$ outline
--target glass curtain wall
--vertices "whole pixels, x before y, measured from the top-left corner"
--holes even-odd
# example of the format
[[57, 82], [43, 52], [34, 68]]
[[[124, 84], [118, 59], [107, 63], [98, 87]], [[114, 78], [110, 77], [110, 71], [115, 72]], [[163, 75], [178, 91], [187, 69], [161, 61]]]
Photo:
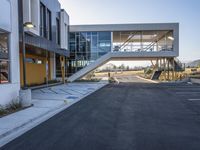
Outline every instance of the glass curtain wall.
[[114, 32], [113, 35], [113, 43], [114, 51], [128, 51], [132, 52], [133, 51], [137, 52], [144, 51], [148, 52], [157, 51], [172, 51], [173, 49], [173, 43], [174, 39], [173, 35], [173, 31], [131, 31], [133, 32], [128, 31], [128, 32], [123, 31], [121, 32]]
[[0, 84], [7, 83], [9, 82], [9, 49], [8, 45], [9, 41], [8, 43], [9, 38], [7, 33], [4, 33], [0, 31]]
[[86, 66], [90, 63], [94, 61], [100, 57], [111, 51], [111, 32], [73, 32], [71, 33], [70, 34], [70, 58], [68, 66], [69, 70], [68, 69], [68, 74], [70, 75], [78, 71]]

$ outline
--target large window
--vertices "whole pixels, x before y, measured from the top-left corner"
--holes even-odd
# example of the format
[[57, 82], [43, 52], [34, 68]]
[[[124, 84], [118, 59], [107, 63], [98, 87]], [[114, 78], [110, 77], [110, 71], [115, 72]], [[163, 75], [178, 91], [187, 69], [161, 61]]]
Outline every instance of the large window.
[[51, 12], [48, 8], [47, 10], [47, 39], [50, 40], [51, 40]]
[[56, 19], [56, 41], [59, 46], [60, 44], [60, 21], [57, 17]]
[[69, 75], [81, 69], [89, 64], [89, 63], [94, 61], [103, 55], [111, 51], [111, 32], [71, 32], [70, 35], [70, 57], [69, 70], [68, 69]]
[[46, 20], [45, 22], [46, 18], [46, 13], [44, 4], [40, 3], [40, 34], [42, 37], [46, 37]]
[[6, 33], [4, 33], [0, 31], [0, 84], [7, 83], [9, 82], [9, 55], [8, 42], [9, 44], [8, 39], [9, 41], [8, 34]]
[[123, 51], [138, 52], [142, 51], [149, 52], [156, 51], [154, 52], [161, 51], [173, 51], [173, 44], [174, 42], [173, 31], [160, 31], [162, 30], [156, 31], [157, 30], [153, 31], [131, 31], [113, 32], [113, 41], [114, 51]]
[[52, 33], [51, 25], [52, 27], [51, 20], [52, 22], [51, 16], [52, 18], [51, 11], [47, 8], [46, 8], [44, 4], [40, 3], [40, 36], [47, 38], [49, 40], [53, 39], [52, 38], [52, 37], [51, 31]]

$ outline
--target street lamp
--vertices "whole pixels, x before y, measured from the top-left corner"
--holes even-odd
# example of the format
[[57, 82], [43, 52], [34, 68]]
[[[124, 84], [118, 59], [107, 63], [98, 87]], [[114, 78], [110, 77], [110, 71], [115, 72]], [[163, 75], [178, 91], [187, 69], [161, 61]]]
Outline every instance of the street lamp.
[[27, 88], [26, 77], [26, 58], [25, 41], [25, 36], [24, 29], [27, 28], [34, 28], [34, 25], [30, 22], [28, 22], [24, 23], [23, 14], [23, 0], [19, 0], [18, 3], [19, 1], [19, 14], [20, 18], [19, 16], [20, 28], [21, 33], [22, 47], [22, 54], [23, 70], [23, 84], [24, 84], [22, 88], [19, 92], [19, 95], [20, 101], [23, 107], [28, 107], [32, 105], [31, 100], [32, 102], [31, 91], [31, 90]]
[[22, 54], [23, 60], [22, 58], [23, 64], [23, 80], [24, 86], [23, 84], [23, 89], [27, 89], [26, 74], [26, 57], [25, 42], [25, 35], [24, 28], [30, 28], [28, 29], [34, 28], [34, 26], [31, 22], [27, 22], [23, 24], [22, 31]]
[[22, 41], [22, 54], [23, 70], [23, 89], [25, 90], [27, 89], [26, 74], [26, 57], [25, 42], [25, 37], [24, 28], [28, 28], [30, 29], [35, 27], [32, 22], [25, 22], [24, 24], [24, 20], [23, 16], [24, 18], [23, 7], [23, 0], [19, 1], [21, 2], [20, 7], [21, 5], [21, 9], [20, 14], [21, 18], [20, 22], [21, 20], [21, 24], [22, 28], [21, 26]]
[[32, 22], [25, 22], [24, 25], [24, 27], [26, 27], [30, 29], [35, 27], [35, 24], [34, 26]]

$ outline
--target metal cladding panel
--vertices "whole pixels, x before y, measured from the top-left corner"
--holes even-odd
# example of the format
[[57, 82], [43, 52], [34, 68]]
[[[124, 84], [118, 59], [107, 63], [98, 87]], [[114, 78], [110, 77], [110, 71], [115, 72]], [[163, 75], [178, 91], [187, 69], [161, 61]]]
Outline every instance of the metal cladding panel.
[[171, 30], [173, 31], [174, 41], [174, 45], [173, 49], [174, 53], [174, 57], [178, 57], [179, 55], [179, 23], [145, 23], [143, 24], [108, 24], [90, 25], [71, 25], [70, 28], [70, 32], [83, 32], [100, 31], [98, 32], [105, 31], [113, 32], [122, 31], [156, 31]]
[[150, 30], [174, 30], [178, 29], [179, 24], [177, 23], [147, 23], [145, 24], [109, 24], [91, 25], [71, 25], [70, 28], [70, 32], [79, 32], [96, 31], [112, 31], [110, 32], [117, 31], [130, 31], [135, 30], [133, 31]]
[[[25, 42], [27, 45], [35, 47], [37, 50], [37, 48], [41, 49], [45, 51], [46, 50], [50, 52], [54, 52], [58, 54], [63, 55], [67, 57], [69, 57], [69, 50], [66, 48], [61, 48], [61, 46], [57, 44], [56, 39], [56, 19], [60, 19], [60, 16], [61, 6], [58, 0], [37, 0], [37, 5], [38, 7], [40, 2], [45, 5], [46, 9], [48, 9], [51, 13], [51, 40], [49, 40], [39, 35], [41, 34], [31, 34], [28, 30], [28, 33], [26, 30], [25, 38]], [[20, 38], [20, 42], [22, 41], [21, 37], [22, 19], [19, 15], [19, 20]], [[31, 2], [36, 3], [36, 1], [34, 0], [31, 1], [29, 0]], [[39, 14], [39, 10], [38, 9], [34, 11], [38, 11], [37, 13]], [[19, 4], [19, 6], [19, 11], [21, 8]], [[27, 9], [25, 9], [25, 11], [30, 11]], [[25, 2], [27, 1], [28, 3], [28, 0], [24, 0]], [[38, 16], [38, 17], [39, 18], [41, 16]], [[26, 12], [23, 13], [26, 14]]]
[[53, 52], [58, 54], [63, 55], [67, 57], [69, 57], [69, 50], [65, 49], [61, 49], [60, 46], [51, 41], [48, 40], [42, 37], [37, 36], [37, 37], [26, 34], [25, 37], [25, 43], [29, 45], [33, 45], [32, 46], [40, 48], [46, 50], [50, 52]]
[[10, 0], [0, 0], [0, 30], [4, 30], [10, 32], [11, 32], [11, 7]]

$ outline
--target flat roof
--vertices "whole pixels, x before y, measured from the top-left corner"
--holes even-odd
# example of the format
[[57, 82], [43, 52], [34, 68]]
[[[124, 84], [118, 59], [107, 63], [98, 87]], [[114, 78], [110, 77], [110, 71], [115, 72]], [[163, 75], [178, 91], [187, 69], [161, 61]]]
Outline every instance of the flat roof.
[[143, 23], [141, 24], [102, 24], [78, 25], [71, 25], [69, 26], [70, 32], [81, 32], [98, 31], [130, 31], [153, 30], [178, 30], [179, 28], [179, 23]]

